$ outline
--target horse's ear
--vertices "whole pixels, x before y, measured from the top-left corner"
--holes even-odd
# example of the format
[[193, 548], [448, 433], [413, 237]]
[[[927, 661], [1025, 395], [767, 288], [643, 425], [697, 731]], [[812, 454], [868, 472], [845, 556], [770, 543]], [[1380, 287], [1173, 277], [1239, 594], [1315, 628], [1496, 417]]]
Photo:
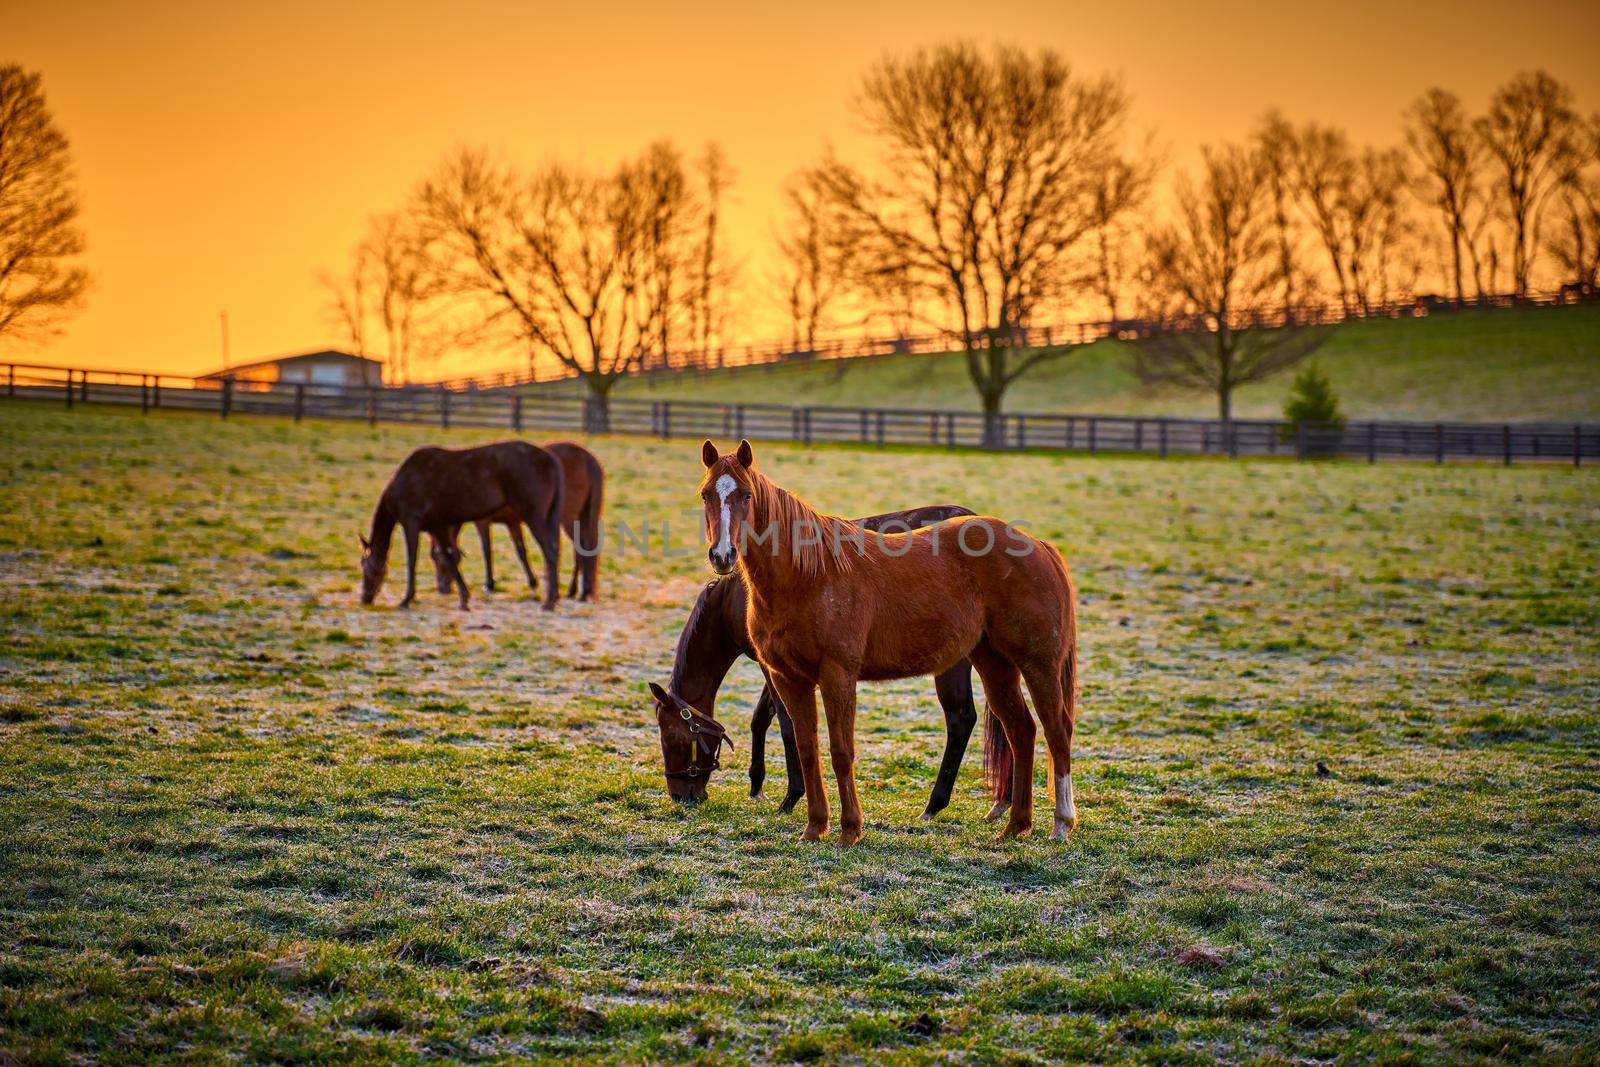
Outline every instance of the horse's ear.
[[702, 449], [702, 461], [705, 467], [709, 468], [714, 467], [719, 458], [719, 454], [715, 445], [715, 443], [708, 439], [703, 442]]
[[741, 439], [736, 451], [736, 457], [739, 463], [744, 467], [748, 468], [753, 466], [753, 450], [748, 440]]
[[660, 686], [656, 682], [651, 682], [647, 684], [649, 689], [656, 701], [664, 705], [670, 706], [669, 694]]

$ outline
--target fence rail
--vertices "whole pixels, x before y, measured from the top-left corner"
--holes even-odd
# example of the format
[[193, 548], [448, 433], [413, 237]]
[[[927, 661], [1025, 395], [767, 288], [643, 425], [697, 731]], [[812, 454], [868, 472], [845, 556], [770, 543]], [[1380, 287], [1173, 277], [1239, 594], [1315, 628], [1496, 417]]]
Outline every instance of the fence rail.
[[207, 412], [221, 416], [270, 415], [295, 419], [322, 418], [504, 429], [514, 433], [604, 432], [661, 437], [713, 437], [812, 443], [842, 443], [1171, 455], [1274, 456], [1299, 459], [1337, 457], [1445, 462], [1568, 462], [1577, 465], [1600, 458], [1600, 424], [1357, 421], [1338, 426], [1255, 419], [1232, 420], [1046, 413], [1007, 413], [991, 425], [980, 412], [950, 410], [740, 404], [614, 398], [604, 409], [584, 397], [394, 388], [345, 388], [318, 384], [205, 381], [150, 373], [7, 364], [1, 384], [7, 396], [73, 406], [94, 403]]

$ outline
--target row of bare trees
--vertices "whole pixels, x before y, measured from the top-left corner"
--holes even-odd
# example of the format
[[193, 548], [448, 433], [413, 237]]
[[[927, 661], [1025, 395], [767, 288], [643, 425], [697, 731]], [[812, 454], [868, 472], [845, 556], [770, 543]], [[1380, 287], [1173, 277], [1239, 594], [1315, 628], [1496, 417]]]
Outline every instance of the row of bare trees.
[[[1299, 361], [1327, 336], [1309, 309], [1329, 303], [1354, 316], [1414, 298], [1423, 277], [1434, 277], [1460, 302], [1495, 292], [1505, 271], [1516, 296], [1529, 295], [1542, 259], [1574, 290], [1593, 292], [1600, 248], [1600, 119], [1581, 119], [1568, 89], [1543, 72], [1515, 76], [1476, 117], [1449, 91], [1430, 89], [1406, 111], [1403, 144], [1357, 145], [1339, 128], [1267, 112], [1245, 144], [1207, 146], [1198, 169], [1157, 190], [1159, 153], [1130, 134], [1130, 97], [1116, 78], [1079, 74], [1054, 52], [955, 43], [883, 59], [866, 74], [853, 103], [875, 151], [853, 161], [830, 152], [787, 184], [770, 288], [788, 312], [793, 349], [813, 351], [828, 332], [864, 329], [944, 333], [953, 339], [996, 435], [1007, 389], [1028, 371], [1070, 350], [1026, 346], [1027, 327], [1098, 307], [1111, 320], [1167, 325], [1135, 346], [1134, 365], [1144, 378], [1210, 388], [1227, 419], [1233, 390]], [[692, 160], [664, 141], [606, 171], [551, 164], [525, 171], [471, 149], [449, 156], [398, 212], [374, 218], [345, 275], [327, 278], [331, 314], [355, 349], [386, 361], [392, 381], [410, 381], [449, 347], [498, 345], [557, 362], [587, 382], [600, 419], [615, 380], [687, 350], [715, 352], [729, 341], [736, 269], [722, 222], [734, 171], [715, 144]]]
[[602, 408], [617, 377], [652, 365], [679, 347], [724, 345], [730, 329], [727, 295], [736, 272], [723, 237], [722, 208], [734, 175], [724, 153], [713, 143], [692, 163], [671, 143], [659, 142], [607, 172], [552, 162], [527, 172], [474, 149], [450, 155], [398, 211], [374, 217], [344, 275], [323, 275], [331, 319], [357, 353], [384, 361], [392, 383], [405, 384], [450, 349], [471, 345], [526, 350], [530, 361], [545, 355], [584, 379]]
[[1128, 143], [1126, 95], [1114, 80], [1077, 77], [1055, 54], [957, 44], [886, 60], [868, 74], [854, 103], [881, 151], [860, 169], [830, 157], [792, 179], [780, 241], [779, 287], [788, 302], [796, 348], [813, 348], [821, 331], [860, 326], [887, 310], [958, 339], [984, 409], [995, 423], [1007, 388], [1018, 376], [1064, 350], [1020, 350], [1021, 327], [1066, 308], [1099, 308], [1114, 324], [1131, 316], [1174, 326], [1135, 347], [1134, 366], [1145, 379], [1211, 388], [1226, 419], [1234, 387], [1275, 373], [1313, 351], [1328, 331], [1304, 324], [1313, 306], [1332, 303], [1346, 315], [1361, 315], [1414, 297], [1428, 271], [1461, 303], [1499, 291], [1503, 271], [1519, 299], [1530, 294], [1542, 253], [1571, 292], [1594, 294], [1600, 243], [1600, 118], [1581, 119], [1569, 89], [1543, 72], [1517, 75], [1495, 93], [1485, 114], [1472, 117], [1456, 95], [1431, 89], [1406, 112], [1403, 145], [1357, 145], [1337, 127], [1266, 113], [1247, 144], [1207, 146], [1197, 176], [1177, 175], [1163, 196], [1155, 196], [1156, 153]]

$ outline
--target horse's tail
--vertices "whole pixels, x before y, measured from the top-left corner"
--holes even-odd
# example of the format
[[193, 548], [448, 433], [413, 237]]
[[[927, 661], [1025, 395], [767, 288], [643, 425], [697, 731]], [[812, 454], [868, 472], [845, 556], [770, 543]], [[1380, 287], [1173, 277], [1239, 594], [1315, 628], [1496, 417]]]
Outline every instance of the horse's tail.
[[1013, 765], [1013, 753], [999, 718], [986, 703], [982, 751], [984, 772], [994, 801], [1001, 802], [1008, 798], [1012, 787]]
[[579, 563], [586, 577], [585, 594], [592, 599], [598, 596], [600, 528], [604, 489], [604, 471], [597, 459], [590, 455], [588, 459], [589, 475], [589, 490], [578, 523], [581, 541], [575, 540], [575, 555], [577, 545], [582, 544], [587, 555], [580, 555]]

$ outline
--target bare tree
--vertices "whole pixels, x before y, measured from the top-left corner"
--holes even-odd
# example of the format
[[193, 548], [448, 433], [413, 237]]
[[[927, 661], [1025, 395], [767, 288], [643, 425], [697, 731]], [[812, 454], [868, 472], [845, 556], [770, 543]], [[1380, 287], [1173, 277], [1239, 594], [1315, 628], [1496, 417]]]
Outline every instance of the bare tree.
[[80, 307], [90, 282], [86, 269], [64, 262], [83, 253], [86, 246], [82, 231], [76, 224], [80, 209], [68, 143], [47, 108], [39, 76], [14, 65], [0, 66], [0, 336], [29, 341], [54, 334], [65, 316]]
[[1122, 299], [1138, 264], [1138, 234], [1128, 219], [1134, 209], [1146, 200], [1154, 174], [1154, 167], [1149, 162], [1119, 159], [1100, 173], [1091, 191], [1090, 208], [1092, 215], [1093, 260], [1091, 275], [1092, 283], [1106, 307], [1109, 320], [1114, 324], [1121, 320]]
[[1240, 385], [1261, 380], [1304, 359], [1326, 339], [1327, 329], [1285, 321], [1280, 306], [1283, 278], [1266, 162], [1260, 149], [1225, 145], [1204, 148], [1202, 173], [1198, 183], [1182, 175], [1175, 188], [1176, 222], [1156, 228], [1148, 235], [1149, 261], [1144, 282], [1145, 315], [1166, 323], [1166, 328], [1134, 344], [1134, 368], [1143, 381], [1207, 389], [1216, 396], [1220, 418], [1231, 421], [1233, 391]]
[[1406, 112], [1406, 144], [1422, 169], [1417, 186], [1419, 197], [1437, 212], [1445, 230], [1450, 250], [1449, 273], [1457, 303], [1465, 300], [1464, 253], [1476, 260], [1475, 230], [1480, 230], [1488, 215], [1479, 179], [1486, 152], [1458, 95], [1435, 86], [1418, 98]]
[[1563, 272], [1563, 289], [1581, 296], [1600, 295], [1600, 113], [1589, 118], [1576, 143], [1576, 148], [1559, 184], [1559, 225], [1545, 246]]
[[1495, 93], [1487, 113], [1473, 124], [1495, 163], [1495, 192], [1510, 226], [1513, 289], [1517, 299], [1527, 298], [1540, 240], [1540, 229], [1546, 204], [1569, 166], [1579, 122], [1572, 106], [1572, 90], [1545, 72], [1520, 73]]
[[693, 257], [694, 198], [679, 154], [662, 143], [608, 173], [593, 173], [554, 163], [525, 176], [474, 151], [463, 151], [447, 161], [418, 193], [432, 252], [454, 292], [478, 295], [489, 305], [491, 322], [583, 378], [589, 390], [592, 430], [609, 427], [609, 393], [619, 377], [666, 355], [684, 316], [678, 288]]
[[1399, 150], [1366, 147], [1359, 156], [1354, 180], [1345, 191], [1346, 199], [1341, 206], [1350, 240], [1349, 255], [1351, 292], [1361, 313], [1368, 314], [1392, 301], [1409, 297], [1417, 274], [1411, 252], [1412, 225], [1404, 195], [1409, 179], [1404, 156]]
[[779, 258], [775, 276], [789, 315], [792, 347], [797, 351], [815, 351], [819, 333], [830, 324], [830, 313], [846, 290], [850, 269], [851, 246], [835, 209], [813, 174], [801, 174], [790, 180], [782, 191], [787, 211], [777, 235]]
[[915, 287], [919, 312], [958, 340], [985, 414], [985, 441], [999, 440], [1003, 394], [1022, 374], [1065, 349], [1021, 350], [1025, 329], [1044, 305], [1081, 293], [1087, 271], [1087, 240], [1095, 226], [1094, 194], [1122, 161], [1121, 142], [1129, 98], [1115, 79], [1076, 77], [1059, 55], [1046, 49], [1033, 54], [1005, 46], [986, 51], [959, 42], [884, 60], [867, 74], [856, 104], [865, 124], [881, 146], [879, 165], [870, 175], [831, 157], [818, 170], [818, 180], [858, 235], [859, 282], [870, 291], [876, 274]]
[[1260, 158], [1271, 204], [1273, 237], [1276, 251], [1283, 306], [1289, 316], [1309, 295], [1295, 286], [1302, 273], [1297, 260], [1297, 227], [1294, 220], [1296, 134], [1291, 124], [1278, 110], [1272, 109], [1263, 116], [1254, 135], [1255, 148]]
[[1359, 168], [1356, 156], [1343, 131], [1309, 122], [1296, 134], [1293, 144], [1293, 166], [1294, 186], [1332, 270], [1340, 304], [1347, 314], [1353, 310], [1351, 247], [1353, 242], [1349, 209], [1354, 200]]
[[708, 142], [696, 165], [702, 184], [701, 236], [696, 258], [693, 291], [690, 307], [690, 344], [701, 353], [718, 350], [726, 343], [730, 309], [729, 296], [737, 273], [727, 254], [722, 229], [722, 208], [724, 199], [737, 176], [722, 148], [716, 142]]
[[419, 364], [435, 362], [448, 348], [466, 341], [459, 319], [459, 306], [447, 300], [445, 281], [432, 262], [417, 220], [397, 211], [371, 218], [368, 233], [353, 250], [350, 267], [344, 275], [323, 274], [318, 278], [329, 294], [328, 315], [356, 354], [378, 359], [385, 364], [385, 376], [390, 384], [407, 384], [414, 379]]

